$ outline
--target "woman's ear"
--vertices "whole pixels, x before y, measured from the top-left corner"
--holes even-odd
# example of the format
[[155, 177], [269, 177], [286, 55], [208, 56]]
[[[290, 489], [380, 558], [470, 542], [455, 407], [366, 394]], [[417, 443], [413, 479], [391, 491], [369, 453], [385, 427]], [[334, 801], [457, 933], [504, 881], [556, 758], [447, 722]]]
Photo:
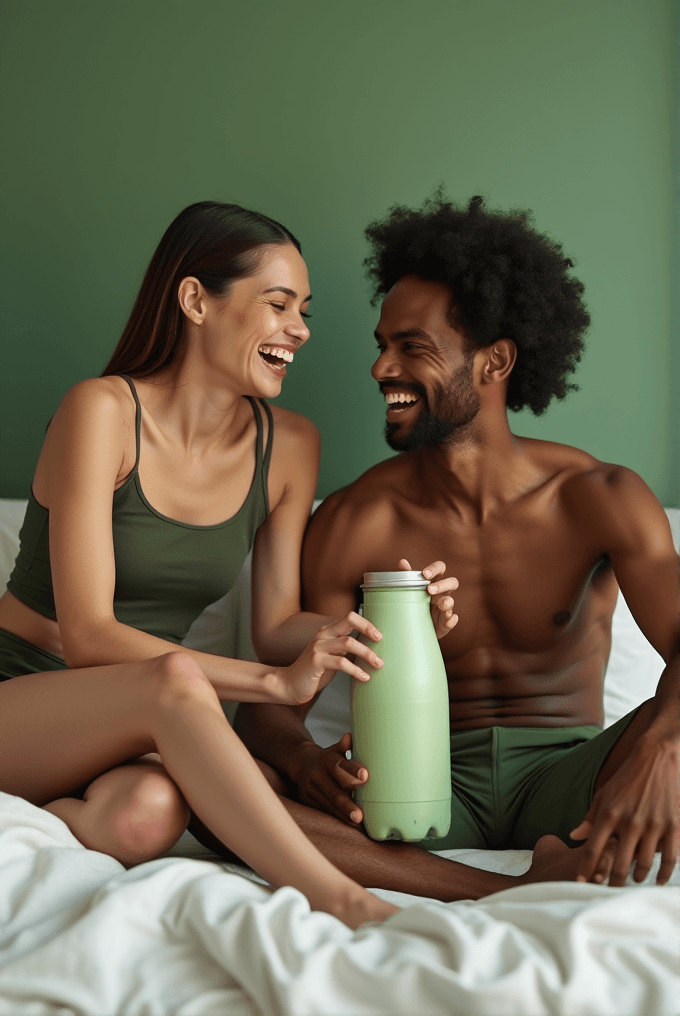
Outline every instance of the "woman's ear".
[[199, 280], [194, 277], [187, 277], [182, 280], [179, 286], [178, 295], [179, 304], [186, 317], [193, 323], [199, 326], [202, 324], [205, 317], [206, 307], [205, 292]]
[[507, 379], [516, 361], [517, 353], [515, 344], [511, 339], [503, 338], [498, 340], [485, 349], [486, 359], [482, 371], [481, 379], [484, 383], [495, 384]]

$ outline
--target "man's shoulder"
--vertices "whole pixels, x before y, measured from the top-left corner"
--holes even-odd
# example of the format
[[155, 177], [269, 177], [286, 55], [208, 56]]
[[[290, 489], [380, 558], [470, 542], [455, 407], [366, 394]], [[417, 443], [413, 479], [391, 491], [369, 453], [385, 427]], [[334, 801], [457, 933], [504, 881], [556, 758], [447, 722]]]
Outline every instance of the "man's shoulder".
[[385, 521], [393, 512], [407, 474], [401, 455], [381, 462], [371, 467], [349, 485], [336, 491], [325, 498], [315, 514], [327, 524], [340, 525], [344, 523], [356, 525], [359, 520], [363, 524]]
[[564, 444], [524, 438], [522, 440], [531, 446], [531, 453], [536, 462], [541, 465], [546, 474], [555, 477], [565, 495], [571, 495], [580, 498], [589, 494], [613, 498], [617, 497], [628, 490], [646, 486], [640, 476], [628, 467], [600, 460], [590, 453], [582, 449]]
[[657, 498], [640, 475], [626, 466], [599, 460], [588, 453], [576, 448], [554, 445], [560, 502], [576, 526], [588, 533], [603, 547], [609, 547], [653, 544], [659, 539], [665, 542], [668, 526], [666, 516]]

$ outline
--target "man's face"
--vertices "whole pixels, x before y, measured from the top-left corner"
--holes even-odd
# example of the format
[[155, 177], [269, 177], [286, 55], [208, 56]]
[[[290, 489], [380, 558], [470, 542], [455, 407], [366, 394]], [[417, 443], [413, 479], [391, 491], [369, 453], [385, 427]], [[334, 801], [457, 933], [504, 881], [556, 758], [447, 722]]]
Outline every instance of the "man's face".
[[416, 276], [405, 276], [396, 283], [384, 299], [376, 335], [380, 354], [371, 372], [388, 402], [385, 432], [386, 441], [394, 450], [403, 451], [464, 440], [480, 408], [480, 399], [473, 380], [474, 352], [468, 352], [465, 337], [449, 323], [446, 317], [452, 295], [443, 283], [422, 280]]

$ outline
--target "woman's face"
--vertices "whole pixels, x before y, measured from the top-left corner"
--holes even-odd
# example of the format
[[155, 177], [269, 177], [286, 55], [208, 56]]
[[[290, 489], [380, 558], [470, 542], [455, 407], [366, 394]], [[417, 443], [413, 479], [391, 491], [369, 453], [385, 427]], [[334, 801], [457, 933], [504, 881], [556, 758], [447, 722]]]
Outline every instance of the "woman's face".
[[202, 331], [202, 345], [211, 373], [218, 372], [242, 393], [271, 399], [280, 393], [282, 381], [295, 353], [308, 340], [310, 333], [305, 319], [310, 297], [307, 265], [293, 244], [267, 246], [255, 274], [233, 282], [226, 297], [208, 297]]

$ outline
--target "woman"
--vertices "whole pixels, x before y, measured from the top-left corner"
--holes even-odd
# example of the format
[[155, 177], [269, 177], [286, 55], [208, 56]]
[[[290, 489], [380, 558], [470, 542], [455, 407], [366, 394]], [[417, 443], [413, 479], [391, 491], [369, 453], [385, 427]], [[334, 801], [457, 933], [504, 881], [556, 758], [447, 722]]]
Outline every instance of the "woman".
[[[187, 207], [169, 227], [152, 259], [126, 329], [102, 377], [81, 382], [66, 395], [50, 425], [38, 463], [14, 571], [0, 607], [0, 789], [21, 796], [61, 817], [83, 844], [131, 864], [163, 854], [182, 833], [191, 808], [208, 828], [273, 885], [292, 884], [307, 896], [312, 907], [334, 913], [352, 927], [394, 912], [328, 863], [296, 826], [223, 716], [219, 699], [295, 703], [307, 702], [340, 668], [360, 680], [368, 676], [345, 655], [352, 652], [375, 668], [382, 661], [350, 635], [354, 628], [375, 640], [379, 633], [355, 613], [337, 621], [299, 612], [299, 552], [314, 492], [319, 449], [315, 427], [300, 416], [257, 401], [278, 395], [287, 365], [310, 335], [305, 318], [310, 297], [306, 267], [297, 240], [277, 222], [236, 206], [205, 202]], [[196, 616], [231, 587], [254, 541], [254, 642], [265, 663], [243, 662], [177, 648]]]

